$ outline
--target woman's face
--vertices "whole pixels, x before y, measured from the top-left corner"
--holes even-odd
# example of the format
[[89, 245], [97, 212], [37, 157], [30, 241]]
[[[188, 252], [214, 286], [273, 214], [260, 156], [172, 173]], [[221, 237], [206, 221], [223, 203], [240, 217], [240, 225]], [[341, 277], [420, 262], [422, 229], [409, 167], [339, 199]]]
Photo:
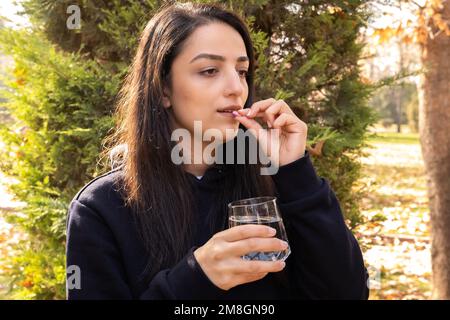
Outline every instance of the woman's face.
[[223, 23], [212, 23], [198, 28], [187, 38], [179, 55], [175, 58], [171, 67], [171, 91], [166, 87], [166, 95], [163, 101], [165, 107], [171, 107], [172, 129], [181, 128], [188, 129], [193, 135], [194, 131], [194, 121], [201, 121], [202, 131], [212, 128], [220, 129], [225, 140], [225, 129], [237, 129], [240, 123], [233, 118], [230, 112], [219, 112], [223, 109], [242, 109], [248, 97], [248, 86], [246, 80], [249, 64], [244, 42], [238, 31]]

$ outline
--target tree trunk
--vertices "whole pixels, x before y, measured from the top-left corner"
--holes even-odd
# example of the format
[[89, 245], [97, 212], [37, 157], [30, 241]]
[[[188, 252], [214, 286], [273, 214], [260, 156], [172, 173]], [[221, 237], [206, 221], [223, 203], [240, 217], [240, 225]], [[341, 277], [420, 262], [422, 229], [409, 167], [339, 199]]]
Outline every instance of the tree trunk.
[[[420, 93], [419, 122], [420, 138], [427, 177], [431, 217], [432, 257], [433, 287], [433, 299], [450, 299], [450, 107], [449, 103], [450, 97], [450, 37], [443, 31], [433, 38], [429, 38], [422, 48], [422, 62], [427, 71], [423, 74]], [[450, 19], [450, 0], [443, 0], [444, 7], [441, 13], [444, 19]]]

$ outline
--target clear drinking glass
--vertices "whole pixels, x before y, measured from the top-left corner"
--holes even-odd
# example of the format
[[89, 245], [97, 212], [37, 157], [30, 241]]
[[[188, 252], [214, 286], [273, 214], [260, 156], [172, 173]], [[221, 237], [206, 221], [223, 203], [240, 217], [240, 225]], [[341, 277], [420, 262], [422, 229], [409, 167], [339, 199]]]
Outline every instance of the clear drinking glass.
[[[287, 236], [280, 212], [276, 202], [276, 197], [266, 196], [262, 197], [251, 198], [234, 201], [228, 204], [229, 226], [230, 228], [236, 226], [246, 224], [264, 224], [277, 230], [275, 237], [288, 242]], [[241, 257], [245, 260], [260, 260], [271, 261], [280, 260], [284, 261], [291, 253], [290, 246], [283, 251], [261, 252], [251, 252]]]

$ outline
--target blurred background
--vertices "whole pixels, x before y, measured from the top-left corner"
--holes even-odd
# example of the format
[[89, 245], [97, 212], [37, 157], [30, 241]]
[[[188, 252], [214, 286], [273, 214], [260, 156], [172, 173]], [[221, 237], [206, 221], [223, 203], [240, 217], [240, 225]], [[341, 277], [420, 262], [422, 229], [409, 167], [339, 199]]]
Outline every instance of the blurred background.
[[[251, 0], [247, 1], [219, 1], [245, 18], [251, 30], [258, 62], [256, 70], [256, 100], [272, 97], [285, 100], [309, 127], [308, 148], [319, 174], [329, 180], [339, 199], [346, 221], [360, 243], [370, 276], [370, 299], [450, 299], [450, 293], [450, 178], [450, 58], [450, 0], [294, 1]], [[9, 1], [1, 0], [0, 8], [0, 299], [65, 299], [65, 221], [69, 202], [80, 188], [91, 179], [109, 170], [109, 164], [99, 157], [104, 139], [114, 124], [113, 110], [116, 95], [135, 51], [139, 34], [149, 19], [165, 1], [137, 0], [92, 1], [36, 0]]]

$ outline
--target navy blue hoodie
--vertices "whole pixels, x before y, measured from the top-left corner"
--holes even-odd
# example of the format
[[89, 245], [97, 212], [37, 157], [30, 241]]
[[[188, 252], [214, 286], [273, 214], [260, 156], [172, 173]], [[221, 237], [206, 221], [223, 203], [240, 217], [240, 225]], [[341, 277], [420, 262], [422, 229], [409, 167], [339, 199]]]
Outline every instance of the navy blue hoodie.
[[144, 280], [141, 276], [148, 260], [130, 209], [124, 206], [124, 201], [114, 185], [114, 180], [121, 171], [116, 169], [94, 179], [81, 189], [70, 204], [67, 226], [67, 240], [66, 247], [68, 276], [74, 274], [73, 265], [80, 271], [79, 286], [74, 286], [73, 276], [66, 286], [68, 299], [206, 299], [210, 300], [235, 299], [368, 299], [367, 276], [361, 251], [356, 240], [345, 224], [338, 201], [327, 180], [317, 176], [307, 151], [304, 157], [279, 168], [278, 173], [272, 176], [276, 188], [277, 200], [286, 228], [292, 253], [287, 259], [285, 269], [277, 273], [270, 273], [262, 279], [226, 290], [220, 289], [209, 280], [194, 257], [193, 251], [211, 238], [218, 230], [212, 232], [202, 221], [211, 204], [215, 190], [212, 185], [227, 177], [227, 170], [220, 166], [210, 166], [201, 179], [189, 174], [196, 192], [199, 227], [195, 238], [197, 242], [174, 267], [161, 270], [150, 280]]

